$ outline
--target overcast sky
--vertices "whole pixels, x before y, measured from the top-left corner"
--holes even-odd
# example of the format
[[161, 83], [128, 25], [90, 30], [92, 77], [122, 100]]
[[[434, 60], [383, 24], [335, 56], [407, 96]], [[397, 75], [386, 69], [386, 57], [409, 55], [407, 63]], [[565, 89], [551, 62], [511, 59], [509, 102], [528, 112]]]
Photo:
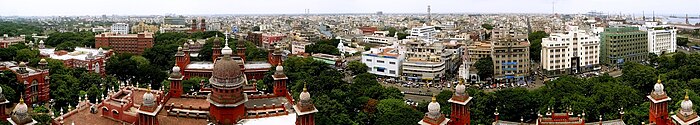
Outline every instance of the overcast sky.
[[201, 14], [302, 14], [305, 9], [310, 9], [312, 13], [373, 13], [379, 11], [386, 13], [425, 13], [428, 5], [431, 5], [433, 13], [551, 13], [553, 2], [557, 13], [585, 13], [593, 10], [611, 14], [624, 13], [629, 14], [633, 13], [640, 14], [644, 11], [650, 16], [653, 10], [658, 14], [681, 14], [700, 15], [700, 0], [0, 0], [0, 16], [58, 16], [81, 15], [153, 15], [176, 14], [184, 15]]

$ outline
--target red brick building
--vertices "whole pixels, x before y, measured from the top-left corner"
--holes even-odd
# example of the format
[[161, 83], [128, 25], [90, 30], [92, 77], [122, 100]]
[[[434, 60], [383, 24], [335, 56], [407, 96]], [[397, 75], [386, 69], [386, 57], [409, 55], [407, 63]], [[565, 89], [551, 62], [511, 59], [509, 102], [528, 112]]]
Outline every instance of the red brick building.
[[54, 48], [44, 49], [40, 49], [40, 57], [54, 59], [63, 61], [64, 66], [71, 68], [85, 68], [86, 70], [94, 72], [105, 76], [106, 71], [105, 70], [107, 58], [108, 60], [113, 54], [112, 50], [108, 50], [106, 51], [101, 48], [96, 49], [77, 47], [74, 52], [69, 52], [62, 50], [56, 52]]
[[255, 31], [257, 32], [248, 32], [247, 36], [245, 38], [246, 40], [251, 42], [258, 46], [261, 46], [262, 45], [263, 37], [263, 33], [259, 31]]
[[143, 53], [145, 49], [153, 47], [154, 38], [152, 33], [144, 32], [145, 33], [133, 34], [121, 34], [107, 33], [99, 34], [95, 36], [95, 47], [110, 47], [117, 53], [126, 53], [139, 54]]
[[49, 94], [50, 90], [49, 89], [49, 70], [45, 68], [48, 63], [44, 60], [39, 62], [41, 68], [28, 67], [23, 61], [18, 64], [14, 62], [0, 62], [0, 70], [10, 70], [17, 75], [17, 81], [24, 84], [24, 91], [22, 96], [27, 104], [33, 104], [37, 102], [44, 102], [50, 100]]

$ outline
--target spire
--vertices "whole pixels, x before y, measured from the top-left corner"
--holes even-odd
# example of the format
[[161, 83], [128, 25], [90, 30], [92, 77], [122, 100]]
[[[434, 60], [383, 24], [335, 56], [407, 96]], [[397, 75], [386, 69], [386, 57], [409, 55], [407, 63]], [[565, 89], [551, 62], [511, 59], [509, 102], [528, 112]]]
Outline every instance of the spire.
[[436, 102], [436, 95], [434, 93], [431, 100], [431, 102]]
[[307, 83], [304, 83], [304, 85], [303, 92], [307, 92]]
[[[23, 95], [20, 96], [19, 104], [24, 104], [24, 102]], [[687, 98], [687, 93], [686, 96]]]
[[660, 74], [657, 79], [657, 84], [661, 84]]
[[686, 94], [685, 92], [684, 100], [689, 100], [688, 91], [686, 88]]

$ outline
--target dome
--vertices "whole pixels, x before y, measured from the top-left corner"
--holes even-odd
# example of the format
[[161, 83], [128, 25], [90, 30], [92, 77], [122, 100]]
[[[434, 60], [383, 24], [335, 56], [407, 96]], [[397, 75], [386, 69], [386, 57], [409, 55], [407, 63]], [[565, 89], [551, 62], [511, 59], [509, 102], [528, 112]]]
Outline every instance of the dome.
[[41, 63], [47, 63], [47, 60], [43, 58], [38, 62]]
[[303, 87], [303, 92], [299, 95], [300, 101], [309, 101], [310, 99], [310, 94], [307, 90], [306, 85], [306, 83], [304, 89]]
[[39, 43], [42, 44], [45, 42], [42, 40], [41, 39]]
[[104, 55], [104, 50], [101, 48], [99, 48], [98, 51], [98, 55]]
[[228, 55], [226, 54], [231, 55], [232, 53], [232, 49], [230, 47], [226, 46], [221, 50], [221, 54], [224, 55]]
[[0, 94], [2, 94], [3, 90], [2, 91], [2, 87], [0, 87]]
[[665, 92], [663, 91], [664, 89], [663, 83], [662, 85], [660, 82], [656, 82], [658, 83], [654, 85], [654, 92], [657, 94], [662, 94]]
[[177, 49], [179, 51], [181, 51], [183, 49], [180, 45]]
[[240, 69], [240, 65], [235, 61], [230, 58], [230, 54], [232, 53], [231, 49], [227, 46], [221, 51], [224, 55], [224, 57], [220, 60], [215, 62], [214, 67], [213, 65], [212, 80], [216, 83], [231, 83], [238, 84], [243, 82], [243, 74]]
[[182, 76], [181, 71], [180, 73], [180, 68], [178, 66], [174, 66], [172, 69], [172, 71], [170, 75], [170, 78], [181, 78]]
[[283, 71], [283, 67], [281, 65], [277, 65], [276, 67], [276, 71]]
[[438, 102], [436, 102], [436, 100], [435, 96], [432, 97], [432, 101], [433, 102], [429, 103], [428, 108], [428, 113], [433, 114], [438, 114], [440, 111], [440, 106]]
[[460, 80], [460, 82], [455, 88], [456, 93], [455, 91], [455, 93], [459, 95], [464, 95], [466, 88], [466, 86], [464, 85], [462, 80]]
[[26, 63], [24, 62], [20, 62], [19, 65], [19, 67], [26, 67]]
[[685, 113], [692, 114], [693, 110], [692, 107], [693, 109], [693, 104], [691, 100], [689, 100], [689, 98], [687, 94], [687, 92], [684, 100], [684, 101], [681, 102], [681, 113]]
[[147, 106], [151, 106], [155, 105], [155, 96], [151, 93], [150, 86], [148, 89], [148, 93], [147, 91], [143, 96], [143, 105]]
[[27, 114], [28, 108], [26, 104], [22, 98], [20, 98], [20, 100], [19, 104], [16, 105], [12, 112], [13, 112], [14, 115], [22, 116], [26, 116]]

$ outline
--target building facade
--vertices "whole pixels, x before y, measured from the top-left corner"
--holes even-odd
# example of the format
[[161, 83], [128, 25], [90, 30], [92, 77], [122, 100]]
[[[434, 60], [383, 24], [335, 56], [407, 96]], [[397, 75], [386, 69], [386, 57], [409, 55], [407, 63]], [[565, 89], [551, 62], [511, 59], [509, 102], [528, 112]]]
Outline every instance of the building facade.
[[675, 52], [677, 47], [676, 40], [677, 29], [674, 27], [667, 25], [660, 25], [656, 22], [646, 22], [641, 28], [641, 30], [647, 31], [648, 45], [648, 52], [653, 53], [657, 54], [655, 55], [660, 55], [666, 53], [671, 53]]
[[381, 76], [397, 78], [401, 76], [401, 65], [404, 59], [404, 55], [403, 52], [395, 47], [391, 46], [387, 47], [372, 48], [368, 51], [363, 52], [361, 58], [361, 62], [365, 64], [369, 67], [369, 73], [375, 74]]
[[0, 48], [7, 48], [12, 45], [24, 42], [25, 41], [24, 36], [25, 35], [22, 35], [18, 37], [9, 37], [9, 35], [7, 34], [3, 34], [2, 40], [1, 38], [0, 41]]
[[118, 34], [129, 34], [129, 24], [123, 23], [116, 23], [111, 26], [111, 32]]
[[560, 33], [553, 33], [547, 38], [542, 38], [541, 62], [540, 60], [542, 68], [547, 76], [556, 76], [566, 74], [573, 74], [580, 73], [592, 70], [599, 65], [599, 56], [600, 46], [599, 38], [590, 32], [578, 29], [578, 26], [569, 26], [567, 31]]
[[158, 31], [159, 30], [157, 26], [153, 25], [149, 25], [144, 23], [145, 22], [140, 22], [139, 24], [132, 26], [131, 31], [131, 32], [136, 33], [145, 32], [149, 32], [154, 33]]
[[620, 66], [626, 62], [635, 62], [640, 63], [645, 60], [647, 60], [648, 52], [648, 39], [646, 31], [641, 31], [636, 27], [611, 27], [606, 29], [602, 34], [601, 32], [600, 57], [600, 63], [605, 65], [612, 66]]
[[402, 64], [402, 77], [406, 80], [426, 80], [424, 81], [440, 80], [444, 78], [445, 71], [451, 55], [445, 52], [443, 44], [439, 43], [435, 43], [431, 42], [425, 43], [421, 41], [408, 41], [406, 45], [407, 50], [406, 51], [405, 59]]
[[145, 49], [153, 47], [153, 43], [154, 39], [152, 33], [127, 34], [102, 33], [95, 36], [95, 47], [109, 47], [113, 49], [117, 53], [126, 53], [139, 54], [143, 53]]
[[100, 74], [100, 75], [105, 76], [106, 74], [105, 66], [106, 68], [106, 62], [114, 53], [110, 50], [105, 51], [101, 48], [97, 49], [85, 48], [80, 47], [76, 47], [73, 52], [68, 52], [63, 50], [57, 51], [53, 48], [43, 49], [39, 49], [41, 57], [59, 60], [63, 62], [64, 66], [71, 68], [84, 68], [89, 71]]
[[16, 74], [17, 80], [20, 84], [24, 85], [24, 92], [21, 94], [26, 103], [30, 105], [39, 102], [46, 102], [50, 99], [49, 92], [50, 94], [49, 84], [50, 86], [49, 79], [49, 71], [47, 68], [48, 63], [44, 59], [38, 63], [40, 67], [36, 68], [27, 66], [26, 62], [21, 62], [18, 64], [15, 62], [0, 62], [0, 71], [9, 70]]
[[530, 70], [529, 49], [529, 41], [526, 34], [519, 32], [511, 30], [493, 30], [491, 46], [493, 48], [491, 57], [493, 61], [494, 67], [494, 79], [502, 83], [504, 82], [511, 83], [520, 82], [524, 82], [529, 75]]
[[422, 25], [424, 26], [419, 27], [411, 28], [410, 32], [410, 36], [407, 36], [407, 38], [413, 38], [420, 39], [426, 41], [432, 41], [434, 36], [437, 33], [434, 26], [429, 26], [425, 24]]

